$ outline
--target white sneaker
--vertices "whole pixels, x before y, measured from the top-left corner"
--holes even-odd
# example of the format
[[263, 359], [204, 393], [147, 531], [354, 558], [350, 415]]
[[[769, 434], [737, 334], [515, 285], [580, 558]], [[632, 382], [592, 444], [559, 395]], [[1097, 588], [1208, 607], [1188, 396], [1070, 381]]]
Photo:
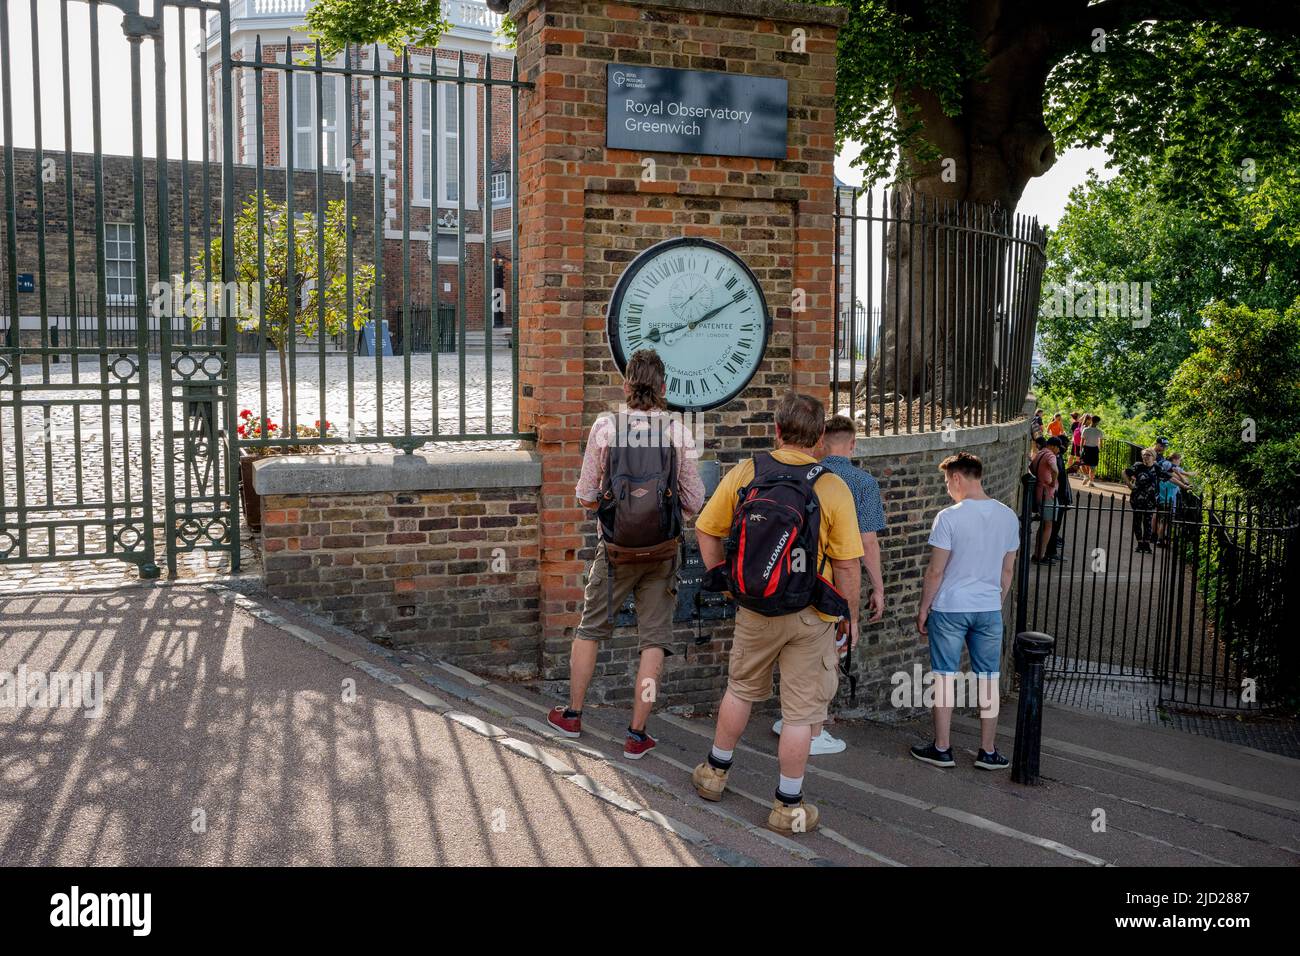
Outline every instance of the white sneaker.
[[[810, 746], [810, 756], [834, 754], [842, 752], [846, 749], [847, 745], [843, 740], [833, 737], [824, 727], [819, 735], [812, 739]], [[774, 724], [772, 728], [773, 733], [779, 736], [783, 726], [783, 721], [779, 718]]]
[[831, 735], [823, 728], [819, 735], [811, 740], [810, 756], [836, 754], [844, 751], [847, 746], [846, 742]]

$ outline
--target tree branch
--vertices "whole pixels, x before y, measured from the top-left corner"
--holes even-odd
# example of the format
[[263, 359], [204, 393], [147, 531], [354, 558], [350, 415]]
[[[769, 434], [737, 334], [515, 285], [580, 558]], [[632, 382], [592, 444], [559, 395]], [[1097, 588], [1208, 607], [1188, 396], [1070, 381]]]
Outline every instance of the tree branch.
[[1148, 20], [1165, 21], [1194, 21], [1215, 22], [1225, 26], [1252, 28], [1289, 38], [1300, 35], [1293, 0], [1160, 0], [1105, 0], [1090, 6], [1074, 5], [1070, 8], [1058, 7], [1060, 15], [1047, 17], [1048, 33], [1055, 48], [1070, 48], [1090, 43], [1093, 29], [1115, 30]]

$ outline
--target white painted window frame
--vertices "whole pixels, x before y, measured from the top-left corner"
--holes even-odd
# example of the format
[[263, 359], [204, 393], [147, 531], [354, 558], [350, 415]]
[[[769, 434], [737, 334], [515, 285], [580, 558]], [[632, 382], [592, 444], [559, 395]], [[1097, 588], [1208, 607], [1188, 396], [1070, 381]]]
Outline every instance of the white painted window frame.
[[[280, 85], [279, 100], [281, 134], [278, 168], [288, 168], [288, 137], [294, 137], [294, 171], [314, 171], [316, 167], [316, 141], [314, 124], [317, 108], [315, 92], [315, 74], [311, 72], [288, 71], [281, 74], [289, 79]], [[334, 106], [335, 115], [332, 133], [327, 133], [334, 141], [338, 165], [321, 167], [326, 172], [338, 172], [342, 166], [342, 162], [350, 153], [344, 140], [345, 118], [342, 112], [345, 107], [345, 91], [343, 87], [346, 78], [341, 75], [325, 73], [321, 75], [322, 95], [326, 84], [334, 84], [335, 95]], [[294, 129], [289, 129], [286, 98], [296, 91], [296, 85], [301, 81], [308, 84], [313, 116], [313, 124], [303, 125], [301, 113], [295, 102]], [[310, 153], [306, 158], [296, 144], [299, 132], [312, 133], [310, 140]], [[322, 65], [338, 67], [339, 63], [330, 62]]]
[[[412, 81], [412, 120], [411, 124], [413, 177], [412, 206], [433, 207], [426, 193], [429, 158], [424, 145], [425, 131], [423, 125], [426, 101], [434, 84], [426, 81]], [[478, 84], [465, 84], [465, 121], [459, 135], [464, 135], [466, 156], [464, 172], [466, 182], [477, 183], [479, 106], [483, 91]], [[447, 195], [446, 163], [453, 153], [448, 143], [450, 136], [445, 133], [446, 103], [439, 102], [438, 121], [443, 130], [438, 149], [439, 160], [436, 208], [458, 208], [459, 202]], [[457, 68], [454, 61], [440, 58], [437, 62], [438, 76], [455, 80]], [[454, 83], [438, 83], [439, 95], [449, 98], [452, 106], [456, 105], [456, 87]], [[464, 207], [467, 211], [479, 209], [477, 191], [475, 187], [464, 195]], [[413, 73], [429, 71], [429, 56], [413, 58], [411, 69]], [[465, 72], [467, 78], [478, 76], [478, 64], [466, 61]], [[461, 182], [462, 193], [466, 185]]]

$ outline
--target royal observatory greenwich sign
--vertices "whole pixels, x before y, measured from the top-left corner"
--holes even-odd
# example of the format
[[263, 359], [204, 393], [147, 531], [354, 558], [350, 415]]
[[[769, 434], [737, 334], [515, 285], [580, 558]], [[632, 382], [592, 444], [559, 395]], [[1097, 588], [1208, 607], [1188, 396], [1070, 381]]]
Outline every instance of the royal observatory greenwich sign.
[[645, 152], [667, 152], [783, 159], [787, 157], [788, 87], [786, 79], [664, 68], [607, 64], [607, 147]]

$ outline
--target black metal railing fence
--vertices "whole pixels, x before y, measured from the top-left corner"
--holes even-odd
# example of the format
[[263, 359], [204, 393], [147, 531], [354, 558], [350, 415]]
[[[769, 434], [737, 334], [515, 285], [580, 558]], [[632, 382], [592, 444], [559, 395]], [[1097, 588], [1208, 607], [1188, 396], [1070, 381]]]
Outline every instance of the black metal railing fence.
[[902, 187], [880, 193], [842, 187], [836, 189], [835, 326], [836, 357], [832, 361], [833, 404], [862, 422], [868, 434], [898, 433], [1009, 421], [1021, 415], [1029, 389], [1031, 358], [1045, 257], [1046, 233], [1033, 218], [970, 202], [940, 202]]

